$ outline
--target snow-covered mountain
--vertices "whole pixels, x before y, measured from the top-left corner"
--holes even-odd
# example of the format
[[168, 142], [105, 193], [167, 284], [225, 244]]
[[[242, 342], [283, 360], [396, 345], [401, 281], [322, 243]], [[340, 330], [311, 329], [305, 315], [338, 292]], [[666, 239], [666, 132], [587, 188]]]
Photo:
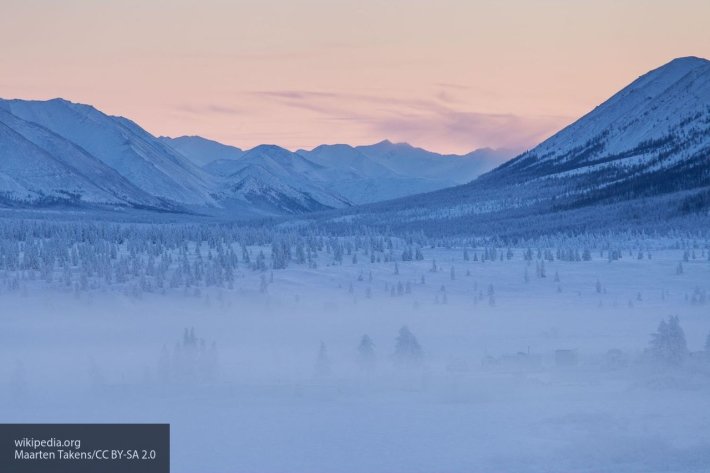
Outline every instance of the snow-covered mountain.
[[[310, 151], [299, 150], [298, 154], [323, 167], [320, 177], [323, 186], [341, 194], [355, 204], [371, 203], [440, 189], [458, 184], [461, 177], [452, 175], [443, 176], [438, 161], [448, 159], [442, 156], [422, 150], [424, 157], [411, 156], [412, 164], [408, 171], [404, 166], [400, 166], [404, 173], [397, 172], [380, 154], [371, 156], [361, 151], [360, 147], [340, 144], [336, 145], [321, 145]], [[470, 167], [478, 166], [474, 159], [457, 158]], [[438, 177], [426, 177], [428, 168]], [[408, 156], [400, 156], [402, 161], [406, 161]], [[395, 145], [414, 149], [406, 145]]]
[[318, 172], [320, 167], [284, 149], [285, 154], [272, 156], [275, 148], [261, 147], [240, 155], [240, 166], [225, 174], [207, 172], [175, 149], [182, 147], [182, 151], [210, 150], [212, 157], [227, 156], [209, 163], [219, 169], [219, 163], [234, 161], [236, 149], [194, 138], [167, 141], [156, 138], [131, 121], [121, 117], [109, 116], [90, 106], [56, 99], [45, 101], [0, 100], [0, 204], [6, 206], [117, 206], [180, 212], [198, 212], [230, 217], [248, 217], [299, 213], [351, 205], [348, 200], [314, 183], [322, 181], [320, 177], [311, 182], [308, 174]]
[[509, 151], [479, 150], [464, 156], [442, 155], [404, 144], [394, 144], [388, 141], [369, 146], [355, 147], [345, 144], [321, 145], [311, 150], [290, 151], [275, 145], [261, 145], [245, 151], [198, 137], [167, 138], [163, 137], [162, 141], [189, 158], [193, 162], [201, 165], [205, 171], [221, 179], [219, 196], [232, 196], [237, 199], [249, 187], [248, 201], [256, 203], [262, 196], [268, 201], [301, 202], [295, 206], [301, 212], [377, 202], [445, 188], [469, 181], [513, 155]]
[[91, 106], [55, 99], [46, 101], [0, 100], [0, 194], [5, 205], [114, 205], [174, 211], [190, 211], [232, 217], [298, 214], [320, 210], [344, 208], [357, 204], [370, 203], [440, 189], [468, 180], [493, 164], [480, 156], [458, 157], [440, 155], [406, 145], [386, 142], [358, 149], [348, 145], [324, 145], [309, 151], [292, 152], [274, 145], [261, 145], [247, 151], [195, 136], [157, 138], [126, 118], [107, 115]]
[[0, 101], [0, 201], [8, 205], [59, 204], [63, 203], [82, 204], [102, 204], [163, 209], [170, 208], [169, 204], [137, 187], [113, 169], [75, 144], [34, 123], [26, 121], [10, 113]]
[[692, 213], [706, 214], [710, 208], [710, 61], [693, 57], [677, 59], [644, 75], [583, 117], [534, 148], [465, 185], [358, 209], [357, 216], [345, 220], [351, 225], [357, 221], [370, 225], [399, 226], [412, 229], [426, 227], [433, 231], [478, 232], [524, 235], [534, 229], [585, 229], [611, 224], [618, 225], [640, 221], [663, 221]]
[[371, 146], [355, 147], [345, 144], [321, 145], [311, 150], [290, 151], [275, 145], [260, 145], [239, 155], [232, 153], [227, 159], [212, 159], [217, 155], [208, 149], [199, 157], [193, 157], [194, 162], [208, 160], [202, 169], [222, 180], [220, 187], [220, 197], [229, 196], [238, 199], [248, 193], [247, 200], [254, 203], [262, 199], [274, 202], [285, 202], [302, 212], [377, 202], [445, 188], [469, 181], [485, 170], [489, 170], [504, 159], [506, 152], [486, 151], [475, 152], [468, 156], [441, 155], [405, 144], [395, 144], [385, 141]]
[[206, 173], [131, 121], [122, 117], [109, 116], [88, 105], [78, 104], [60, 99], [46, 101], [0, 100], [0, 108], [22, 120], [36, 124], [78, 146], [114, 170], [134, 185], [158, 198], [179, 204], [195, 206], [215, 206], [216, 202], [210, 195], [211, 177]]
[[306, 159], [300, 155], [274, 145], [260, 145], [246, 152], [237, 159], [225, 159], [213, 161], [205, 166], [206, 171], [219, 178], [218, 195], [221, 200], [246, 201], [256, 206], [267, 204], [284, 213], [300, 213], [333, 208], [347, 207], [351, 204], [346, 198], [322, 185], [326, 175], [326, 169]]
[[445, 183], [440, 188], [468, 183], [480, 175], [491, 170], [516, 155], [512, 150], [483, 148], [471, 152], [465, 155], [443, 155], [412, 146], [406, 143], [392, 143], [388, 139], [374, 145], [358, 146], [357, 150], [377, 163], [386, 167], [402, 176], [423, 179]]
[[575, 185], [566, 192], [568, 200], [616, 199], [682, 190], [710, 184], [710, 61], [694, 57], [678, 58], [644, 75], [579, 120], [528, 152], [500, 167], [490, 177], [506, 177], [516, 180], [535, 178], [569, 179]]
[[244, 151], [236, 147], [227, 145], [197, 136], [184, 136], [173, 138], [162, 136], [159, 139], [180, 153], [198, 166], [202, 167], [212, 162], [219, 160], [223, 160], [236, 159], [243, 155]]

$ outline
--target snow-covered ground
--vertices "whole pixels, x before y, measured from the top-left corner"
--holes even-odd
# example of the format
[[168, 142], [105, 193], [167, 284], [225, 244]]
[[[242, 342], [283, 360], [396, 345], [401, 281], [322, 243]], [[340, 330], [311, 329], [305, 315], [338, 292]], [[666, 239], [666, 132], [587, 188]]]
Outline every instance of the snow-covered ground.
[[[317, 257], [317, 268], [291, 263], [286, 269], [261, 272], [243, 268], [234, 277], [233, 288], [196, 287], [137, 293], [117, 285], [79, 291], [27, 277], [8, 290], [8, 272], [0, 273], [2, 328], [0, 332], [0, 418], [5, 422], [170, 422], [173, 472], [609, 472], [706, 471], [710, 462], [710, 360], [707, 353], [693, 353], [677, 368], [651, 363], [643, 353], [662, 318], [678, 315], [690, 352], [702, 352], [710, 329], [710, 264], [707, 250], [657, 249], [642, 252], [623, 250], [621, 259], [609, 262], [608, 251], [591, 250], [592, 261], [566, 261], [532, 250], [532, 260], [525, 260], [525, 249], [498, 249], [496, 260], [481, 261], [484, 249], [468, 249], [469, 261], [464, 261], [462, 249], [423, 249], [423, 261], [372, 262], [366, 254], [344, 255], [342, 264], [332, 264], [332, 256], [324, 252]], [[413, 332], [423, 352], [422, 364], [396, 362], [394, 341], [403, 325]], [[366, 333], [374, 343], [375, 362], [364, 361], [357, 348]]]

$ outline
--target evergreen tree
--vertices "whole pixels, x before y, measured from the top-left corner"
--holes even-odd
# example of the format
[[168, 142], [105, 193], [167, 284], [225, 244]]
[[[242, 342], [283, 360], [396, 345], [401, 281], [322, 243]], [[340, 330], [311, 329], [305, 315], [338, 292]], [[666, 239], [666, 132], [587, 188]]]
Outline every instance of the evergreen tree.
[[375, 360], [374, 343], [370, 337], [366, 334], [362, 336], [359, 346], [358, 344], [359, 363], [363, 369], [370, 369], [374, 366]]
[[396, 339], [394, 358], [396, 363], [400, 366], [409, 367], [419, 366], [421, 364], [423, 357], [422, 349], [413, 333], [404, 325], [399, 331], [398, 337]]
[[420, 248], [418, 246], [415, 251], [415, 260], [418, 261], [422, 261], [424, 258], [423, 254]]
[[670, 316], [667, 321], [663, 319], [660, 323], [656, 332], [652, 336], [649, 349], [650, 354], [658, 361], [673, 365], [677, 365], [681, 364], [688, 354], [687, 344], [684, 332], [680, 325], [678, 316]]

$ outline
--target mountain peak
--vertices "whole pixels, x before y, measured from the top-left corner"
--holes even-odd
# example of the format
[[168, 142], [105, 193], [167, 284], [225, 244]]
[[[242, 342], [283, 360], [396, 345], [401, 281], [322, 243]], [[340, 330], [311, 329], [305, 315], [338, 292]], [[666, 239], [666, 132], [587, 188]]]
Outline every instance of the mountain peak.
[[418, 148], [406, 142], [393, 142], [389, 139], [385, 139], [381, 141], [372, 145], [367, 145], [363, 148], [378, 148], [390, 150], [397, 149], [402, 150], [406, 150], [415, 149], [419, 150], [422, 148]]
[[320, 152], [332, 150], [346, 150], [355, 149], [351, 145], [340, 143], [336, 143], [334, 144], [322, 144], [317, 146], [310, 151], [313, 152]]
[[653, 96], [664, 91], [667, 88], [675, 84], [688, 74], [696, 70], [707, 67], [710, 63], [707, 59], [691, 56], [674, 59], [667, 63], [641, 76], [620, 93], [622, 93], [628, 90], [645, 90], [649, 95]]
[[385, 139], [372, 145], [370, 146], [390, 146], [394, 145], [394, 143], [388, 139]]
[[273, 152], [284, 153], [291, 153], [287, 150], [277, 145], [273, 144], [262, 144], [252, 148], [247, 151], [249, 153], [268, 153]]
[[695, 56], [687, 56], [683, 57], [679, 57], [672, 60], [660, 68], [670, 66], [689, 67], [693, 68], [702, 65], [710, 64], [710, 60], [703, 58]]

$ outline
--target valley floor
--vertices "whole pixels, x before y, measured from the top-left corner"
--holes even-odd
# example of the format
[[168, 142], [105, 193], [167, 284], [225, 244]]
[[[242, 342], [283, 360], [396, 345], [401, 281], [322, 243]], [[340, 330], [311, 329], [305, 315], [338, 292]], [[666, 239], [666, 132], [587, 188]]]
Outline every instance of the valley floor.
[[[512, 249], [511, 258], [481, 261], [483, 250], [472, 250], [466, 262], [460, 249], [424, 249], [423, 261], [373, 262], [366, 255], [345, 256], [341, 265], [320, 254], [316, 268], [293, 264], [280, 271], [239, 270], [231, 288], [180, 288], [140, 294], [118, 286], [82, 291], [28, 279], [0, 293], [0, 310], [3, 322], [0, 349], [0, 418], [5, 422], [171, 422], [173, 472], [217, 472], [704, 472], [710, 463], [710, 354], [703, 351], [710, 328], [710, 264], [707, 250], [662, 249], [623, 251], [621, 260], [609, 261], [608, 252], [591, 251], [591, 261], [546, 260], [533, 250], [532, 260], [524, 259], [525, 249]], [[650, 361], [644, 352], [661, 319], [677, 314], [691, 353], [681, 366], [667, 366]], [[407, 326], [422, 347], [423, 361], [402, 366], [395, 357], [395, 340], [402, 326]], [[374, 361], [365, 364], [357, 349], [365, 333], [374, 341]]]

